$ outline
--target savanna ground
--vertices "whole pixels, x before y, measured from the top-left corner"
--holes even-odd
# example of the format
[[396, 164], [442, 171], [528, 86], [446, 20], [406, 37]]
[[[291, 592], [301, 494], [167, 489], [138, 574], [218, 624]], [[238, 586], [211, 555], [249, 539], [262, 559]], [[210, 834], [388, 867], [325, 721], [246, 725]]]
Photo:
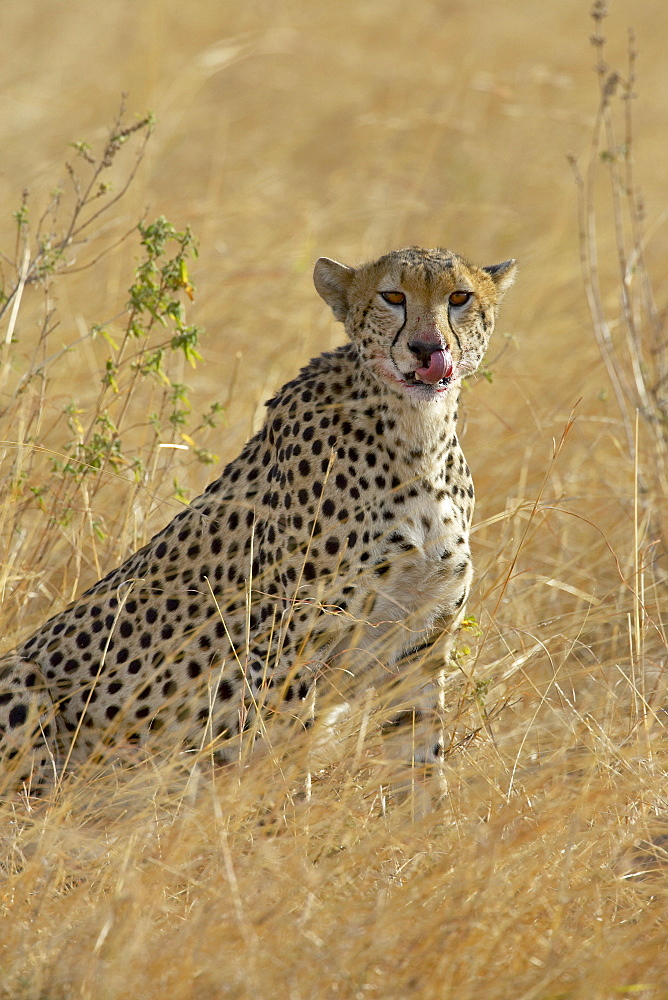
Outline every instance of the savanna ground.
[[[299, 740], [257, 759], [252, 768], [178, 781], [169, 762], [70, 777], [44, 802], [7, 794], [2, 808], [0, 995], [15, 998], [227, 997], [536, 998], [668, 997], [667, 884], [662, 852], [666, 803], [666, 514], [665, 179], [668, 91], [666, 4], [620, 0], [598, 25], [577, 0], [413, 4], [391, 0], [339, 4], [127, 2], [3, 0], [0, 106], [2, 288], [15, 294], [0, 320], [2, 499], [0, 527], [3, 649], [142, 543], [207, 483], [262, 419], [262, 402], [306, 360], [342, 338], [310, 284], [311, 261], [323, 253], [351, 263], [403, 244], [446, 245], [484, 264], [517, 256], [522, 274], [506, 301], [488, 362], [493, 380], [478, 379], [464, 391], [465, 449], [476, 480], [476, 588], [468, 610], [479, 623], [461, 638], [449, 685], [451, 735], [447, 801], [424, 819], [384, 798], [385, 774], [365, 707], [343, 760], [315, 774], [310, 798], [303, 794], [307, 760]], [[135, 275], [146, 256], [136, 225], [162, 216], [197, 235], [200, 255], [168, 268], [171, 290], [149, 287], [168, 258]], [[128, 125], [151, 110], [158, 122], [134, 171], [150, 122], [101, 157], [123, 91]], [[638, 76], [629, 99], [628, 27], [635, 28]], [[588, 40], [599, 28], [608, 38], [603, 51]], [[173, 296], [186, 314], [164, 315]], [[128, 319], [128, 288], [141, 298]]]

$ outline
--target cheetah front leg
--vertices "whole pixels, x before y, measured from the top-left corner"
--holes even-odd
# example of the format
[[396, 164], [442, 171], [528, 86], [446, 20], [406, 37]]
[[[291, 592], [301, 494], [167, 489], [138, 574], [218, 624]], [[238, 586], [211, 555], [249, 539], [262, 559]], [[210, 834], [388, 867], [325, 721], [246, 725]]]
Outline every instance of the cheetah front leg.
[[383, 769], [387, 776], [382, 781], [391, 787], [394, 798], [404, 801], [410, 795], [415, 815], [425, 815], [446, 791], [444, 765], [446, 680], [455, 635], [462, 614], [437, 621], [418, 645], [408, 645], [407, 635], [418, 636], [420, 631], [407, 627], [407, 621], [386, 622], [382, 628], [358, 628], [346, 634], [329, 653], [326, 666], [318, 681], [317, 740], [323, 757], [338, 758], [337, 747], [359, 748], [361, 729], [370, 734], [369, 717], [376, 717], [381, 737]]
[[391, 668], [399, 675], [396, 681], [392, 682], [384, 711], [385, 719], [381, 727], [383, 739], [383, 756], [392, 770], [392, 796], [402, 801], [410, 797], [415, 817], [422, 816], [430, 812], [447, 791], [444, 757], [447, 743], [445, 718], [448, 669], [454, 642], [454, 628], [450, 625], [446, 630], [437, 631], [420, 645], [404, 654]]
[[0, 757], [3, 780], [2, 791], [8, 791], [23, 787], [29, 792], [54, 780], [56, 776], [55, 722], [56, 710], [45, 678], [37, 665], [12, 652], [0, 658]]
[[[408, 605], [406, 617], [388, 634], [388, 642], [395, 638], [394, 649], [388, 648], [388, 668], [397, 678], [392, 687], [389, 718], [383, 728], [386, 738], [386, 757], [409, 769], [408, 777], [395, 783], [398, 797], [403, 798], [410, 792], [416, 814], [425, 814], [448, 791], [444, 762], [448, 740], [446, 736], [446, 693], [452, 653], [457, 633], [463, 619], [472, 576], [470, 559], [462, 554], [462, 561], [454, 573], [447, 568], [431, 576], [427, 575], [422, 586], [416, 586], [412, 594], [404, 592], [404, 600]], [[409, 635], [422, 640], [411, 646]]]

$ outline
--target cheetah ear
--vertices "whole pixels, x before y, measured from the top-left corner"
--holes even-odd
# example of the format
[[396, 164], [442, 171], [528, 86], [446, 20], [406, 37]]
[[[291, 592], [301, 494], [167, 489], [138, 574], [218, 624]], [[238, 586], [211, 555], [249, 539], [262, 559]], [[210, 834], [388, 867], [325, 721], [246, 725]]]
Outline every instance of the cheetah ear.
[[321, 257], [315, 262], [313, 277], [315, 287], [318, 293], [331, 308], [337, 320], [344, 322], [349, 309], [348, 293], [355, 271], [354, 269], [329, 258]]
[[498, 301], [500, 301], [507, 290], [514, 282], [517, 272], [517, 265], [515, 259], [510, 259], [499, 264], [484, 267], [481, 269], [489, 274], [497, 287]]

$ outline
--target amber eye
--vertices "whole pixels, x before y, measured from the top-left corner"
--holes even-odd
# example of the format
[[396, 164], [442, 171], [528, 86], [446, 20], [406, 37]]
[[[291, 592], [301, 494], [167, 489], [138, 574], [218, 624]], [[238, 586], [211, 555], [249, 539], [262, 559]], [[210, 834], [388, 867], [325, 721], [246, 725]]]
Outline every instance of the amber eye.
[[468, 291], [455, 291], [449, 295], [449, 303], [454, 306], [462, 306], [470, 300], [472, 293]]
[[395, 305], [400, 305], [405, 303], [406, 299], [404, 293], [397, 291], [388, 291], [386, 292], [381, 292], [381, 295], [384, 300], [390, 304]]

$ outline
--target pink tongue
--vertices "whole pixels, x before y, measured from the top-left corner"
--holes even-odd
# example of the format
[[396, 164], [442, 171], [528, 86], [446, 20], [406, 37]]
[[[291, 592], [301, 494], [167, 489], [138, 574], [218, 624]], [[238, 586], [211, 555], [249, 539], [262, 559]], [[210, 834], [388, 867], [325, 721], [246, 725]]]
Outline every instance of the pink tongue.
[[432, 351], [428, 367], [420, 367], [415, 370], [415, 376], [424, 383], [433, 385], [445, 378], [449, 378], [452, 374], [453, 370], [452, 358], [448, 349], [440, 350]]

